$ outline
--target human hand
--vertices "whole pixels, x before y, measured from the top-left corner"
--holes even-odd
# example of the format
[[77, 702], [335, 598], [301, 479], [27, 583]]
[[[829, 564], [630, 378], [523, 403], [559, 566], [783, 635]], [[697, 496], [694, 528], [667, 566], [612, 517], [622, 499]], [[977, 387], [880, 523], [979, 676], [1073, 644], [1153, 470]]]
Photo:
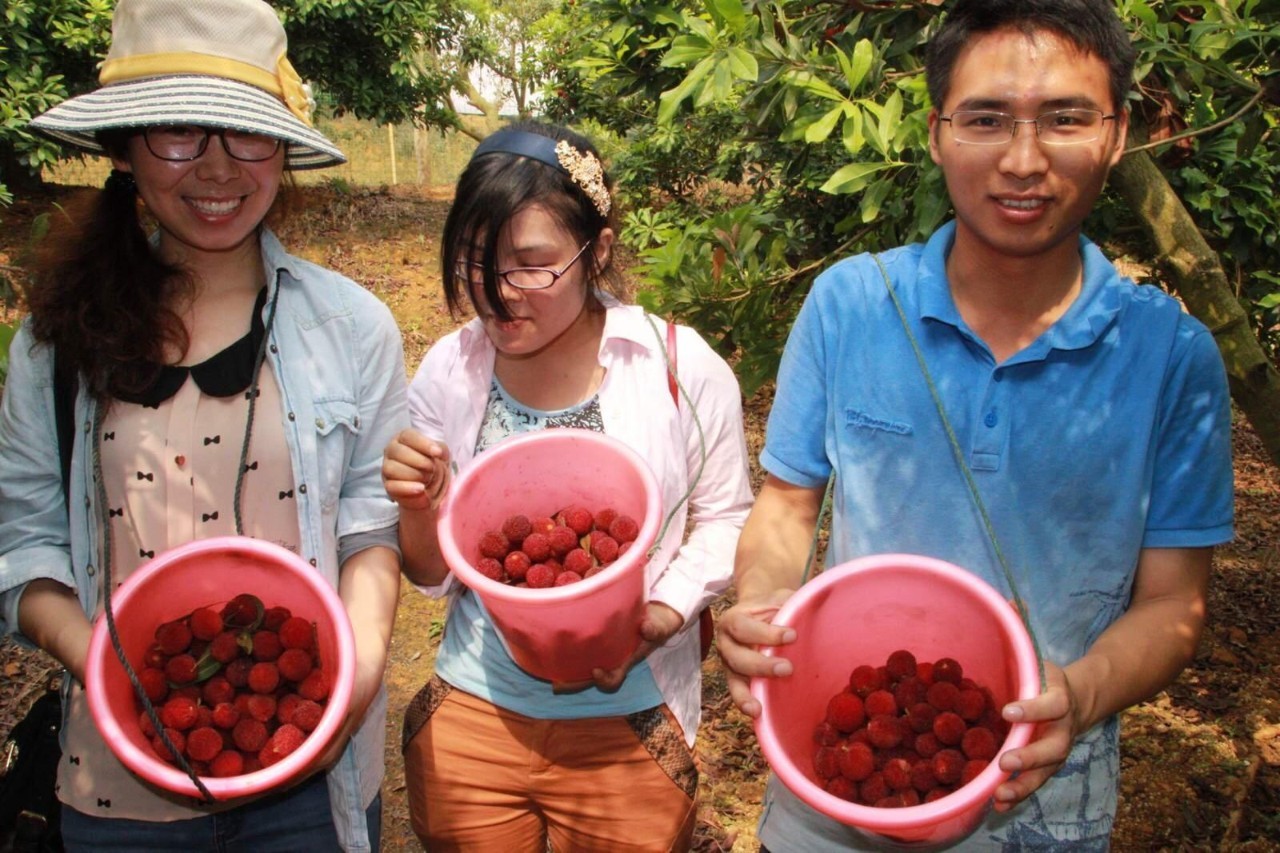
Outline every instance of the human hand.
[[1004, 753], [999, 760], [1001, 769], [1016, 774], [996, 788], [994, 809], [998, 812], [1006, 812], [1031, 795], [1059, 770], [1066, 760], [1078, 733], [1077, 716], [1078, 700], [1063, 669], [1046, 661], [1044, 665], [1047, 686], [1044, 692], [1034, 698], [1007, 703], [1002, 710], [1003, 719], [1012, 723], [1028, 722], [1037, 724], [1033, 739], [1027, 746]]
[[405, 429], [396, 435], [386, 446], [382, 467], [382, 480], [388, 495], [405, 510], [418, 511], [438, 508], [451, 480], [451, 461], [448, 447], [413, 429]]
[[664, 603], [649, 601], [646, 606], [638, 629], [641, 639], [630, 659], [620, 666], [609, 670], [597, 668], [592, 673], [592, 679], [579, 682], [552, 684], [555, 693], [567, 693], [576, 692], [594, 686], [604, 692], [612, 692], [618, 690], [630, 669], [643, 660], [655, 649], [663, 645], [683, 627], [684, 620], [678, 612]]
[[762, 710], [760, 704], [750, 692], [750, 678], [755, 677], [775, 677], [791, 675], [793, 668], [791, 662], [785, 658], [765, 655], [756, 648], [760, 646], [779, 646], [794, 642], [796, 634], [793, 628], [772, 625], [770, 621], [794, 591], [789, 589], [778, 589], [762, 601], [739, 602], [724, 612], [717, 620], [717, 648], [726, 671], [728, 689], [734, 704], [746, 715], [753, 718], [758, 717]]

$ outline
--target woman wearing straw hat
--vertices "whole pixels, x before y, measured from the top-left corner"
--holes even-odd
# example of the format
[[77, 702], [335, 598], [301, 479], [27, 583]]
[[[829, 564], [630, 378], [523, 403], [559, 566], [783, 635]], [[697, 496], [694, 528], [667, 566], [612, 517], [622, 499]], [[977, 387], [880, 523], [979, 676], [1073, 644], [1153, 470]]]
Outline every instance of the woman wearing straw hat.
[[[342, 153], [309, 125], [307, 92], [285, 56], [285, 34], [273, 10], [261, 0], [119, 0], [99, 90], [66, 101], [32, 122], [35, 130], [110, 159], [114, 168], [103, 189], [70, 211], [63, 228], [45, 241], [27, 297], [31, 313], [13, 343], [0, 429], [0, 631], [21, 635], [59, 660], [68, 670], [59, 783], [64, 840], [70, 849], [119, 849], [371, 850], [378, 847], [386, 697], [381, 684], [398, 592], [397, 507], [384, 495], [379, 476], [382, 448], [407, 422], [401, 338], [387, 308], [354, 282], [287, 254], [263, 222], [275, 203], [284, 171], [344, 163]], [[102, 610], [104, 593], [153, 555], [192, 540], [235, 533], [271, 540], [299, 553], [338, 590], [356, 631], [357, 682], [345, 728], [305, 781], [251, 802], [196, 803], [153, 789], [120, 765], [90, 719], [81, 685], [92, 619]], [[65, 380], [54, 381], [55, 367], [75, 384], [70, 473], [60, 484], [55, 405]], [[139, 222], [139, 199], [156, 227], [149, 238]]]

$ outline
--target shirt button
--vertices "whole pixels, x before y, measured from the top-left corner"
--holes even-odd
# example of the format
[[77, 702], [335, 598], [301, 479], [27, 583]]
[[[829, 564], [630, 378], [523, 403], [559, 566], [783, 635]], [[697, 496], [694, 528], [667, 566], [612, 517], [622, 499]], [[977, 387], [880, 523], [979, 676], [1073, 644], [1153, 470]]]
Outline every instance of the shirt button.
[[271, 344], [269, 348], [270, 348], [271, 353], [275, 354], [278, 353], [278, 348], [275, 344]]
[[988, 428], [992, 428], [996, 426], [998, 422], [998, 419], [995, 410], [988, 412], [984, 418], [984, 423]]
[[91, 564], [86, 565], [86, 574], [89, 576], [94, 576], [96, 572], [95, 567]]
[[296, 416], [294, 412], [289, 412], [287, 415], [287, 419], [292, 422], [296, 420]]
[[1003, 371], [998, 369], [993, 373], [993, 380], [998, 383], [1003, 381]]
[[309, 561], [310, 565], [314, 566], [315, 568], [318, 564], [317, 559], [312, 557]]
[[323, 430], [325, 426], [325, 421], [321, 418], [315, 418], [315, 424], [318, 429]]
[[306, 484], [301, 484], [298, 488], [299, 494], [307, 494], [307, 488]]

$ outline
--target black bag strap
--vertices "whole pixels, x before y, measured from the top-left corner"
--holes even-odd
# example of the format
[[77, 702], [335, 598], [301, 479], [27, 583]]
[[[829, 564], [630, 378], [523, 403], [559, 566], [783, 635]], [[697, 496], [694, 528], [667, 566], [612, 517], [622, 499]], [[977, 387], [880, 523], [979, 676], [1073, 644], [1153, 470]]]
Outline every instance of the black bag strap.
[[74, 443], [74, 405], [78, 386], [77, 376], [68, 366], [55, 348], [54, 371], [54, 404], [56, 427], [56, 434], [60, 457], [63, 494], [69, 511], [69, 490], [72, 452]]

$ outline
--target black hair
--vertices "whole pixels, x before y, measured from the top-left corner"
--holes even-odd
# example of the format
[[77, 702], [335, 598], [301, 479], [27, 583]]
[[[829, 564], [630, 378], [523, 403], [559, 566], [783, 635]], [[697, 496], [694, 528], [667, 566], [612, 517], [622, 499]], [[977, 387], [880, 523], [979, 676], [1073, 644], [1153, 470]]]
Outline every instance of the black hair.
[[1124, 108], [1132, 83], [1136, 52], [1111, 0], [957, 0], [949, 8], [941, 26], [929, 42], [926, 50], [925, 69], [928, 91], [934, 107], [941, 110], [950, 88], [951, 74], [959, 53], [977, 36], [1006, 28], [1014, 28], [1028, 35], [1047, 30], [1067, 39], [1084, 51], [1097, 56], [1108, 66], [1113, 110], [1118, 112]]
[[[581, 244], [591, 241], [593, 245], [605, 228], [613, 228], [613, 211], [603, 215], [583, 190], [562, 169], [529, 157], [502, 152], [495, 152], [472, 158], [459, 179], [443, 231], [441, 251], [443, 291], [449, 308], [456, 317], [473, 301], [469, 282], [457, 274], [458, 260], [478, 261], [483, 266], [483, 290], [485, 301], [497, 318], [504, 321], [513, 318], [502, 296], [500, 280], [496, 274], [501, 233], [513, 217], [534, 203], [542, 207]], [[526, 120], [510, 125], [512, 129], [567, 142], [579, 151], [602, 159], [592, 142], [564, 127]], [[611, 263], [600, 265], [595, 253], [589, 250], [582, 255], [588, 288], [600, 288], [620, 296], [622, 289], [620, 280]], [[612, 191], [612, 181], [605, 175], [605, 187]]]

